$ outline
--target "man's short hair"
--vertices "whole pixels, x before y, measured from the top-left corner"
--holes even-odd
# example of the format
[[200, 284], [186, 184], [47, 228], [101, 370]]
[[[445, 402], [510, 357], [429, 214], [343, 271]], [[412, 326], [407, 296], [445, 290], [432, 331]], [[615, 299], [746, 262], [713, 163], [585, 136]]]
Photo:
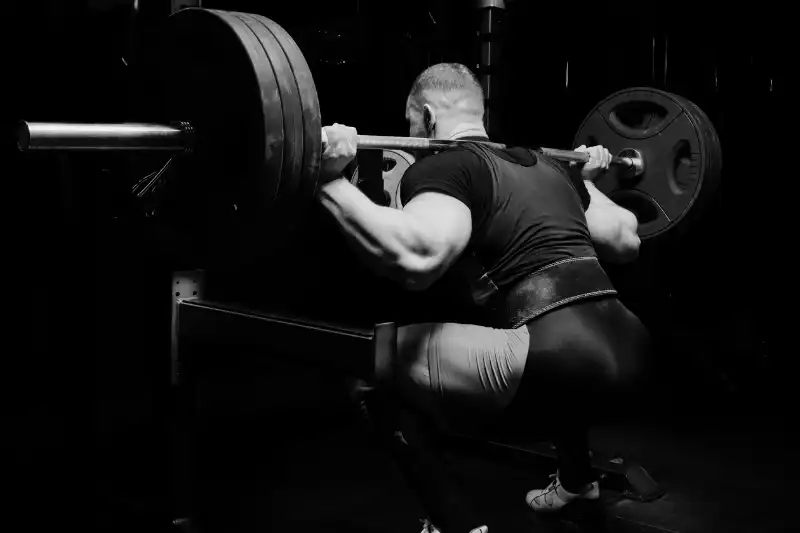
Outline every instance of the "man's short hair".
[[454, 63], [440, 63], [427, 68], [417, 77], [412, 86], [408, 99], [408, 103], [420, 109], [426, 102], [425, 91], [440, 91], [444, 92], [461, 91], [474, 94], [475, 99], [479, 103], [481, 111], [483, 111], [484, 95], [480, 82], [471, 70], [462, 64]]

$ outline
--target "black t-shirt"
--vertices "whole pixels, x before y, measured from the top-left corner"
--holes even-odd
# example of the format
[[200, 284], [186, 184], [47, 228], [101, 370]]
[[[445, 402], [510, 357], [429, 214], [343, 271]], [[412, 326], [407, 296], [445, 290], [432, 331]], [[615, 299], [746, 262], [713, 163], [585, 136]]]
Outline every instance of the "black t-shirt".
[[[583, 180], [571, 176], [560, 164], [526, 148], [511, 148], [503, 150], [469, 148], [465, 147], [441, 152], [418, 160], [404, 174], [401, 185], [401, 202], [406, 205], [415, 195], [425, 192], [443, 193], [458, 199], [470, 209], [472, 217], [472, 236], [465, 255], [474, 253], [495, 284], [501, 288], [530, 274], [542, 267], [562, 258], [595, 256], [584, 214], [591, 200]], [[488, 140], [484, 138], [468, 138], [467, 140]]]

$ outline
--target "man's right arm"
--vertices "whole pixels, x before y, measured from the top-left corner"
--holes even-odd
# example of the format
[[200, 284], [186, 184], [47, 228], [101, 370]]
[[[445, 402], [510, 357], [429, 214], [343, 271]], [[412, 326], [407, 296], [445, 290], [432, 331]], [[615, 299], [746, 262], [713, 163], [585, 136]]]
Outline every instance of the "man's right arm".
[[591, 199], [585, 214], [592, 241], [599, 258], [610, 263], [622, 264], [635, 260], [638, 256], [640, 241], [637, 231], [638, 227], [638, 220], [632, 212], [616, 204], [596, 188], [591, 181], [585, 180], [585, 184]]

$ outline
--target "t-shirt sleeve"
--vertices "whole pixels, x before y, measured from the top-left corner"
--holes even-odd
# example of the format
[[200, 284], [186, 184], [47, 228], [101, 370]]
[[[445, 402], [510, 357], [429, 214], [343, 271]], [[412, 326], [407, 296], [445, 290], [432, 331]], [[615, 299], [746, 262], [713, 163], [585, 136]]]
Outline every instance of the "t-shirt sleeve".
[[403, 204], [407, 204], [417, 195], [424, 192], [436, 192], [451, 196], [459, 200], [472, 210], [475, 206], [475, 190], [473, 181], [481, 174], [483, 162], [476, 153], [466, 150], [449, 150], [421, 159], [413, 164], [404, 174], [401, 183], [401, 200]]
[[577, 191], [581, 201], [584, 211], [586, 211], [590, 205], [591, 197], [585, 183], [579, 173], [575, 172], [566, 172], [572, 182], [575, 189]]

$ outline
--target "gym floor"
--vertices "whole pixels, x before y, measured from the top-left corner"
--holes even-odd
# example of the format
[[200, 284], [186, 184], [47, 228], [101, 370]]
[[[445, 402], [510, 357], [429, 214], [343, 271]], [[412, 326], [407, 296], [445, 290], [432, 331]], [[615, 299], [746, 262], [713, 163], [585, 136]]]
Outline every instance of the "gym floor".
[[[208, 503], [224, 526], [214, 531], [231, 531], [246, 520], [255, 527], [246, 531], [349, 532], [418, 532], [424, 511], [387, 452], [371, 444], [363, 424], [343, 399], [319, 381], [304, 379], [305, 394], [296, 394], [298, 386], [283, 373], [245, 383], [216, 374], [218, 400], [235, 388], [238, 393], [219, 403], [222, 420], [217, 423], [219, 466], [230, 468], [227, 475], [215, 475], [213, 500]], [[777, 410], [782, 400], [765, 394], [761, 402], [722, 410], [708, 407], [694, 395], [685, 392], [668, 398], [675, 403], [669, 417], [661, 413], [593, 431], [592, 448], [639, 460], [668, 493], [650, 504], [618, 499], [620, 495], [606, 489], [602, 492], [608, 532], [790, 532], [795, 517], [794, 492], [787, 489], [800, 479], [794, 454], [799, 442]], [[6, 456], [13, 481], [15, 466], [19, 470], [5, 520], [55, 526], [95, 519], [96, 531], [168, 531], [169, 516], [186, 516], [189, 498], [199, 496], [200, 486], [192, 481], [185, 460], [192, 451], [184, 428], [178, 425], [172, 435], [173, 457], [168, 463], [164, 437], [121, 432], [107, 453], [86, 455], [68, 444], [80, 428], [43, 414], [23, 426], [7, 420], [5, 446], [18, 451]], [[470, 500], [495, 533], [593, 530], [584, 522], [537, 518], [524, 504], [525, 491], [546, 485], [551, 467], [532, 468], [491, 457], [453, 451], [446, 461], [453, 474], [462, 478]], [[257, 414], [251, 408], [267, 389], [285, 401]], [[250, 413], [230, 411], [232, 401], [249, 408]], [[167, 469], [172, 469], [172, 494], [167, 493]], [[167, 513], [165, 501], [179, 504]], [[318, 390], [315, 401], [307, 391]]]
[[[667, 494], [655, 502], [641, 503], [619, 498], [619, 494], [604, 492], [603, 497], [609, 517], [607, 524], [610, 531], [741, 532], [780, 532], [789, 530], [794, 514], [790, 499], [792, 493], [782, 489], [789, 479], [799, 479], [789, 474], [789, 448], [779, 427], [766, 427], [763, 421], [730, 416], [704, 428], [689, 423], [673, 428], [639, 425], [602, 428], [594, 432], [593, 447], [636, 457], [667, 490]], [[421, 518], [419, 506], [384, 453], [365, 447], [366, 439], [341, 427], [317, 436], [299, 440], [292, 447], [292, 456], [283, 458], [292, 466], [292, 485], [280, 491], [279, 500], [298, 531], [415, 531], [415, 518]], [[476, 507], [494, 532], [577, 531], [573, 523], [537, 519], [524, 503], [525, 492], [548, 483], [549, 471], [524, 471], [508, 462], [475, 455], [453, 453], [447, 460], [453, 471], [461, 475]]]
[[[546, 531], [694, 532], [788, 532], [794, 514], [786, 484], [798, 478], [790, 454], [796, 447], [775, 407], [776, 398], [766, 397], [762, 403], [748, 402], [746, 406], [702, 400], [684, 387], [681, 394], [662, 394], [669, 407], [655, 406], [650, 416], [637, 415], [620, 424], [596, 429], [591, 437], [594, 450], [638, 460], [668, 493], [650, 504], [628, 500], [609, 490], [603, 490], [601, 510], [606, 522], [603, 530], [585, 509], [556, 518], [538, 518], [524, 504], [525, 492], [547, 484], [552, 465], [531, 466], [532, 462], [453, 449], [444, 460], [464, 488], [467, 498], [494, 533]], [[318, 403], [308, 394], [301, 398], [287, 394], [294, 386], [273, 374], [244, 384], [253, 395], [218, 373], [206, 395], [212, 414], [209, 435], [225, 435], [224, 440], [200, 438], [206, 448], [202, 455], [223, 458], [215, 465], [205, 465], [214, 481], [204, 490], [195, 482], [193, 491], [209, 490], [212, 519], [224, 529], [246, 525], [245, 530], [276, 531], [286, 527], [294, 531], [419, 532], [423, 509], [386, 450], [372, 444], [361, 419], [326, 383], [306, 380], [304, 390], [316, 390], [326, 403]], [[265, 409], [265, 390], [284, 399], [280, 405]], [[238, 399], [224, 391], [235, 385]], [[231, 417], [233, 402], [239, 406], [237, 414]], [[211, 473], [220, 466], [228, 473]]]

